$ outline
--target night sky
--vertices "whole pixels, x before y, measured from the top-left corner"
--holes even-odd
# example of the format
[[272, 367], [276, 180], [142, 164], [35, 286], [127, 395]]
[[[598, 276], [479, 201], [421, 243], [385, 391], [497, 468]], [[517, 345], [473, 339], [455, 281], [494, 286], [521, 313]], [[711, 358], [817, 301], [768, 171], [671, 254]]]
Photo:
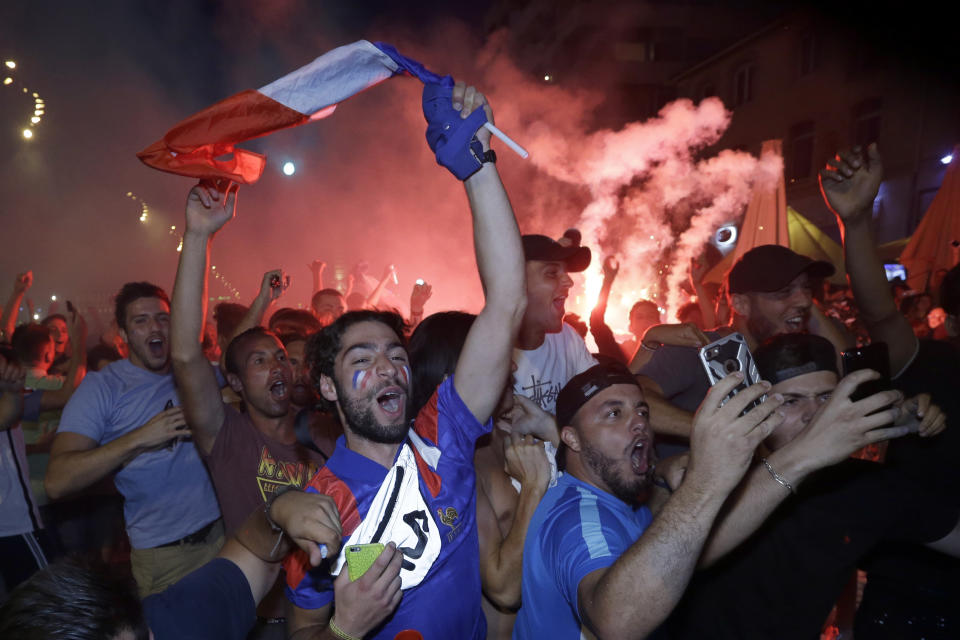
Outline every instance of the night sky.
[[[176, 236], [169, 226], [182, 227], [182, 206], [191, 181], [145, 168], [134, 156], [179, 120], [228, 95], [268, 83], [330, 49], [361, 38], [390, 41], [437, 71], [472, 80], [495, 67], [483, 20], [490, 3], [272, 0], [192, 1], [185, 0], [68, 2], [9, 0], [0, 6], [0, 60], [16, 60], [12, 86], [0, 86], [0, 302], [6, 299], [15, 273], [31, 267], [36, 277], [30, 296], [42, 308], [52, 293], [86, 303], [102, 304], [124, 281], [146, 279], [170, 288], [176, 270]], [[439, 283], [437, 299], [445, 307], [476, 307], [479, 292], [470, 244], [469, 218], [461, 188], [435, 164], [424, 141], [417, 86], [400, 79], [354, 98], [327, 120], [280, 133], [247, 146], [266, 153], [269, 164], [259, 184], [241, 190], [238, 219], [217, 237], [212, 260], [249, 303], [264, 271], [282, 265], [294, 276], [288, 305], [307, 301], [310, 283], [305, 263], [316, 257], [346, 269], [357, 260], [367, 260], [374, 277], [391, 261], [398, 265], [403, 297], [417, 276]], [[948, 37], [946, 22], [927, 15], [903, 15], [899, 7], [848, 3], [824, 8], [867, 38], [926, 67], [954, 68], [953, 40]], [[523, 230], [558, 234], [576, 218], [584, 203], [582, 192], [559, 187], [504, 150], [500, 166]], [[503, 104], [520, 93], [500, 90], [500, 125], [518, 132], [527, 103]], [[21, 136], [34, 108], [32, 92], [39, 92], [47, 108], [33, 140]], [[287, 159], [298, 163], [297, 175], [286, 179], [278, 170]], [[149, 205], [148, 223], [140, 223], [141, 200]], [[226, 294], [213, 286], [210, 295]]]

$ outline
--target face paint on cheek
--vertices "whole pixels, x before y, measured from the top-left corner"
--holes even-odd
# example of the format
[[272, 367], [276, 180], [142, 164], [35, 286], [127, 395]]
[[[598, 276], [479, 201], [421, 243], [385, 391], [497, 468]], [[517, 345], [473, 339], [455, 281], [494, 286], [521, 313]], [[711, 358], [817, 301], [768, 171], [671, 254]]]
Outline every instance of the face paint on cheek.
[[409, 386], [410, 372], [409, 368], [406, 364], [400, 367], [400, 371], [403, 381], [404, 385], [408, 387]]
[[362, 389], [365, 385], [365, 382], [367, 378], [368, 370], [359, 370], [354, 372], [353, 379], [353, 386], [354, 390]]

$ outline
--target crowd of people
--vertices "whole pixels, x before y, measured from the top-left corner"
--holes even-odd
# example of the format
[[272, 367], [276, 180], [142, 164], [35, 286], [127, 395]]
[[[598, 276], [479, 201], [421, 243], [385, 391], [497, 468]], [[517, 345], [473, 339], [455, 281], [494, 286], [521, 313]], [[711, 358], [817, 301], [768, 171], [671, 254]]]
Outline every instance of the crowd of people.
[[[250, 306], [224, 302], [208, 311], [209, 254], [216, 235], [236, 215], [237, 185], [204, 180], [187, 195], [183, 243], [172, 296], [150, 282], [128, 281], [115, 296], [115, 326], [92, 336], [76, 308], [17, 326], [17, 315], [33, 275], [19, 274], [0, 321], [6, 342], [0, 351], [0, 549], [5, 592], [0, 618], [3, 638], [518, 638], [817, 638], [955, 638], [960, 636], [960, 470], [958, 466], [960, 267], [936, 275], [936, 292], [907, 292], [887, 281], [871, 230], [871, 207], [883, 174], [877, 147], [841, 151], [820, 174], [823, 197], [842, 227], [849, 289], [822, 284], [835, 267], [775, 245], [754, 247], [734, 263], [719, 294], [701, 284], [706, 265], [691, 264], [692, 302], [681, 309], [678, 323], [665, 323], [655, 302], [640, 300], [630, 312], [630, 338], [621, 343], [603, 319], [620, 264], [607, 257], [599, 302], [587, 322], [565, 316], [565, 302], [576, 275], [594, 259], [574, 228], [559, 238], [520, 232], [482, 122], [494, 116], [481, 92], [457, 83], [445, 105], [428, 115], [437, 157], [464, 183], [484, 300], [478, 315], [447, 310], [424, 317], [431, 285], [418, 282], [405, 319], [382, 297], [393, 267], [371, 288], [346, 291], [324, 285], [324, 262], [309, 263], [314, 292], [309, 310], [277, 307], [287, 284], [282, 270], [266, 272]], [[718, 341], [742, 347], [722, 377], [710, 379], [700, 349]], [[844, 370], [843, 351], [883, 343], [881, 370]], [[588, 331], [595, 337], [596, 354], [583, 341]]]

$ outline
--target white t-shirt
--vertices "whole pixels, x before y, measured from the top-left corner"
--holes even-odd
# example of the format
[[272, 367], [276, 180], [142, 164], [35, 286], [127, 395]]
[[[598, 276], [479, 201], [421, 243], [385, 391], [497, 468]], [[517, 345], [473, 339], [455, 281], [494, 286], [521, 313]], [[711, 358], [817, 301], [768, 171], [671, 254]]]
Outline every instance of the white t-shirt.
[[546, 411], [554, 415], [557, 397], [561, 389], [571, 378], [597, 364], [579, 334], [569, 325], [564, 322], [562, 332], [546, 334], [544, 343], [535, 350], [513, 349], [513, 360], [516, 365], [514, 392], [538, 403]]

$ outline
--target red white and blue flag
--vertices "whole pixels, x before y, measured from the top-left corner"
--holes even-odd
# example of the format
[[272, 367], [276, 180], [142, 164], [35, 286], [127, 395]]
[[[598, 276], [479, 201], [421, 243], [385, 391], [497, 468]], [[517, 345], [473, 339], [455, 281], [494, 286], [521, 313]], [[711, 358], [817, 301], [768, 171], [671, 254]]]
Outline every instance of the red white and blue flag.
[[246, 90], [214, 104], [177, 124], [162, 139], [136, 154], [144, 163], [159, 170], [200, 179], [227, 179], [243, 184], [251, 184], [259, 180], [265, 165], [265, 156], [235, 147], [238, 143], [329, 116], [341, 101], [398, 74], [412, 75], [425, 83], [441, 83], [442, 77], [431, 72], [418, 62], [402, 55], [391, 45], [362, 40], [332, 50], [293, 72], [257, 90]]

